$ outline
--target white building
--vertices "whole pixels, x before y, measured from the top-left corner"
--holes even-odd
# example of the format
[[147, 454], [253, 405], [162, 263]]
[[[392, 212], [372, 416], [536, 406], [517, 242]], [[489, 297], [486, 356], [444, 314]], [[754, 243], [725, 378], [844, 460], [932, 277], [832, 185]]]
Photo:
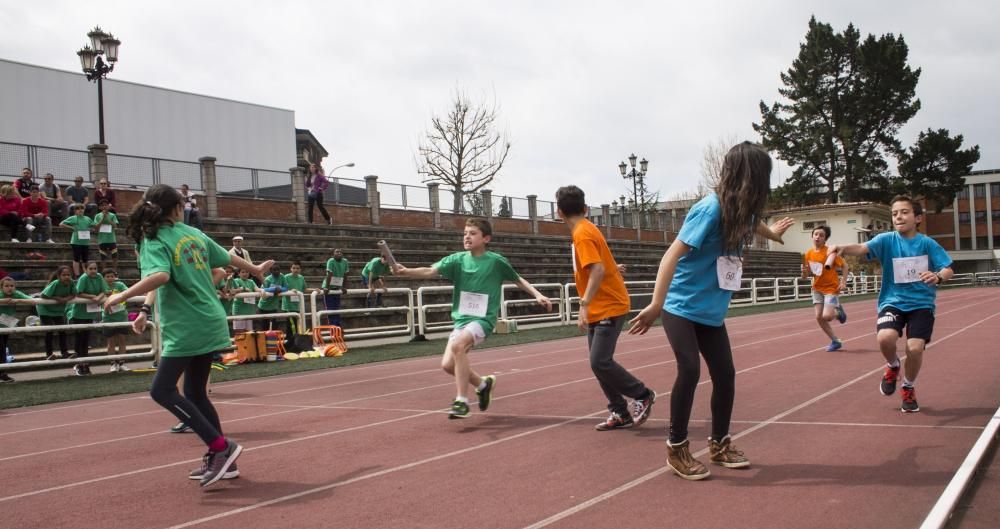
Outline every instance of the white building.
[[771, 211], [766, 213], [765, 222], [769, 224], [783, 217], [791, 217], [795, 219], [795, 224], [787, 230], [783, 237], [784, 245], [767, 241], [770, 249], [804, 252], [813, 245], [811, 235], [815, 227], [830, 226], [831, 232], [828, 244], [851, 244], [867, 241], [870, 235], [892, 229], [891, 215], [889, 206], [867, 202], [827, 204]]

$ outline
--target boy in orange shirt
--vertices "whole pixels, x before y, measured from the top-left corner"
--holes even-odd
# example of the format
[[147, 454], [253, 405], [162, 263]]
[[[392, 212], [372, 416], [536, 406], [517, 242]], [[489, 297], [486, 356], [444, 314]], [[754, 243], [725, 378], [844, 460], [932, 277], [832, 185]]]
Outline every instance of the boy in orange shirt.
[[[556, 192], [558, 212], [571, 231], [574, 274], [580, 305], [578, 324], [581, 330], [587, 331], [591, 367], [608, 401], [609, 418], [596, 425], [598, 432], [642, 425], [648, 418], [657, 394], [613, 359], [618, 337], [630, 311], [630, 299], [618, 267], [600, 230], [586, 218], [585, 192], [575, 186], [564, 186]], [[630, 414], [625, 397], [633, 399], [633, 408]]]
[[[838, 255], [830, 255], [826, 243], [832, 231], [828, 226], [819, 226], [812, 231], [812, 239], [815, 246], [804, 253], [803, 277], [813, 277], [812, 298], [815, 309], [815, 318], [821, 329], [832, 340], [825, 350], [832, 352], [842, 348], [842, 342], [834, 333], [829, 322], [836, 318], [842, 324], [846, 322], [847, 316], [838, 299], [838, 294], [846, 288], [846, 280], [849, 270], [847, 263]], [[829, 257], [833, 257], [832, 263], [828, 263]], [[840, 269], [839, 279], [836, 269]]]

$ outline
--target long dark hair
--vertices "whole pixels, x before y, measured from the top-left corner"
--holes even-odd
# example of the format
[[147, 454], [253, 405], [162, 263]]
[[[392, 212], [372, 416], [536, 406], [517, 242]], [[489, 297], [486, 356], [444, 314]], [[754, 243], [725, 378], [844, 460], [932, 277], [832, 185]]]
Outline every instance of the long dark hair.
[[752, 243], [754, 233], [770, 194], [770, 175], [772, 164], [769, 154], [760, 146], [749, 142], [743, 142], [731, 148], [725, 156], [719, 180], [715, 190], [720, 202], [722, 218], [721, 225], [723, 250], [727, 253], [739, 253], [744, 245]]
[[59, 276], [61, 275], [63, 271], [70, 271], [72, 279], [72, 272], [69, 266], [65, 265], [60, 265], [49, 277], [49, 283], [55, 280], [58, 280]]
[[176, 208], [183, 204], [183, 198], [177, 190], [165, 184], [156, 184], [148, 189], [142, 198], [133, 208], [129, 215], [128, 236], [134, 240], [137, 245], [141, 244], [144, 238], [155, 238], [160, 227], [164, 225], [173, 225], [172, 214]]

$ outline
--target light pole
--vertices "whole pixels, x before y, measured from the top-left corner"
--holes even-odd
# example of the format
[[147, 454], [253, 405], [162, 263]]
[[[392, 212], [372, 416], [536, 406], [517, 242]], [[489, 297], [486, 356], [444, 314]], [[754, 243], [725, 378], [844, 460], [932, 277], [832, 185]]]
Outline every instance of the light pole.
[[101, 30], [98, 25], [86, 35], [90, 38], [91, 43], [78, 51], [82, 69], [88, 80], [97, 82], [98, 90], [99, 136], [99, 144], [105, 145], [103, 105], [103, 94], [102, 79], [113, 70], [118, 58], [118, 49], [121, 42], [112, 35]]
[[[637, 157], [633, 152], [628, 158], [631, 168], [629, 171], [629, 167], [623, 160], [618, 167], [623, 178], [633, 180], [633, 202], [636, 206], [641, 208], [644, 204], [644, 177], [647, 171], [648, 162], [644, 157], [639, 163], [639, 171], [636, 170], [636, 165]], [[641, 200], [639, 194], [640, 189], [642, 192]]]
[[[334, 191], [334, 203], [338, 204], [340, 203], [340, 199], [339, 180], [335, 178], [331, 178], [332, 182]], [[338, 169], [344, 167], [353, 167], [355, 166], [354, 162], [347, 163], [336, 166], [330, 170], [329, 174], [331, 174]]]

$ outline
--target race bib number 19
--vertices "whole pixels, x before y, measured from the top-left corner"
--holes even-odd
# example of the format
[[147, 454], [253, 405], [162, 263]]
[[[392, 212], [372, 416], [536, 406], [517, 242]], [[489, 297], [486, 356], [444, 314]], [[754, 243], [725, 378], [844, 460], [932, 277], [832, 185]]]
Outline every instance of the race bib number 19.
[[911, 283], [921, 281], [920, 277], [920, 273], [928, 271], [928, 255], [920, 255], [922, 256], [893, 258], [893, 269], [894, 281], [897, 283]]
[[467, 292], [462, 291], [460, 296], [459, 305], [459, 314], [467, 316], [473, 316], [482, 318], [486, 316], [489, 296], [486, 294]]
[[717, 272], [719, 287], [725, 290], [739, 291], [741, 287], [742, 267], [742, 262], [741, 258], [733, 256], [720, 256], [717, 261]]

